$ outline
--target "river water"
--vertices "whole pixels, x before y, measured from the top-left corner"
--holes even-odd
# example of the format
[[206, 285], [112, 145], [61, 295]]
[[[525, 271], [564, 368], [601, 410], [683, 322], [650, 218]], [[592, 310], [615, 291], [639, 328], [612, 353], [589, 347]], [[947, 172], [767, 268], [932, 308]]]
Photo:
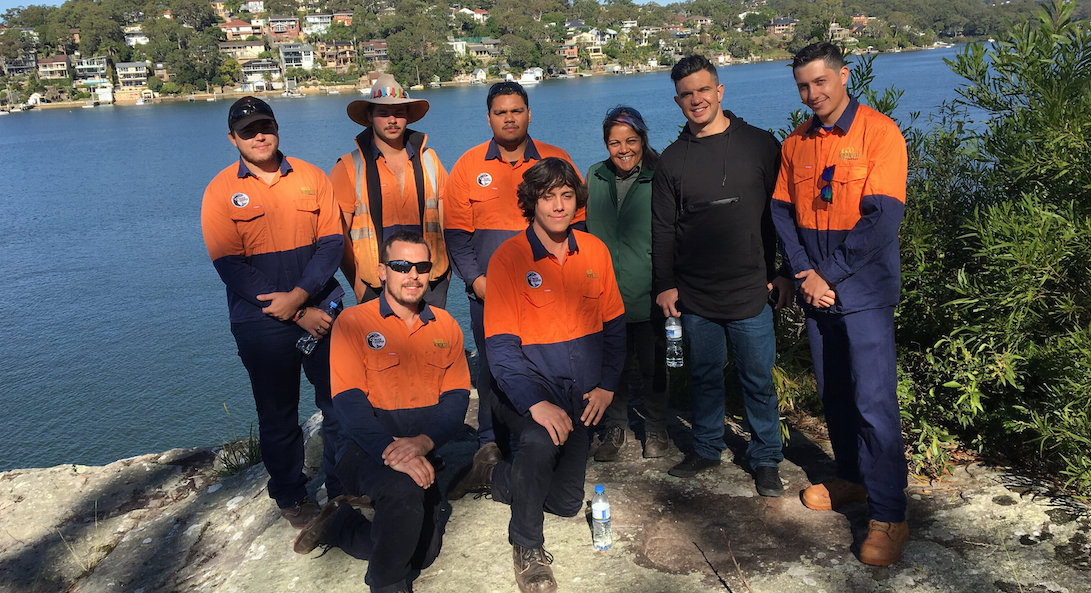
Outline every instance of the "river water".
[[[215, 445], [246, 432], [256, 417], [247, 377], [229, 331], [224, 287], [210, 262], [202, 240], [199, 216], [202, 193], [209, 179], [238, 156], [226, 137], [227, 101], [35, 111], [0, 117], [0, 194], [5, 214], [0, 220], [0, 304], [0, 391], [0, 470], [71, 463], [96, 464], [175, 447]], [[652, 147], [663, 148], [675, 138], [684, 120], [675, 104], [668, 72], [550, 81], [529, 88], [533, 137], [566, 149], [582, 172], [607, 156], [601, 141], [601, 119], [608, 109], [623, 102], [640, 110], [649, 124]], [[361, 129], [345, 115], [345, 106], [357, 96], [336, 95], [296, 99], [270, 98], [281, 127], [281, 150], [326, 169], [351, 148], [351, 138]], [[486, 86], [421, 90], [413, 96], [429, 99], [432, 111], [417, 125], [448, 169], [465, 150], [489, 138], [485, 109]], [[942, 61], [956, 54], [955, 49], [881, 55], [875, 60], [876, 88], [892, 86], [905, 90], [897, 116], [921, 111], [920, 126], [944, 102], [952, 100], [961, 81]], [[726, 87], [724, 106], [760, 128], [784, 128], [788, 112], [801, 107], [786, 62], [722, 67], [719, 74]], [[468, 349], [474, 347], [460, 282], [451, 284], [450, 310], [463, 324]], [[306, 394], [300, 415], [309, 415], [315, 408]]]

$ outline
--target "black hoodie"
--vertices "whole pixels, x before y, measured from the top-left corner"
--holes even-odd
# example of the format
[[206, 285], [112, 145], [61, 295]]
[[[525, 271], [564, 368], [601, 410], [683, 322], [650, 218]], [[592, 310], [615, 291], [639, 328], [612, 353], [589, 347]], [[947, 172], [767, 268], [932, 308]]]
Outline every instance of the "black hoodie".
[[775, 277], [776, 236], [770, 213], [770, 202], [780, 165], [780, 144], [771, 133], [750, 125], [729, 111], [724, 111], [730, 125], [723, 133], [697, 138], [685, 125], [678, 139], [663, 151], [655, 172], [652, 194], [652, 230], [653, 296], [672, 288], [678, 288], [680, 305], [686, 310], [711, 319], [737, 320], [752, 318], [760, 313], [768, 298], [767, 284]]

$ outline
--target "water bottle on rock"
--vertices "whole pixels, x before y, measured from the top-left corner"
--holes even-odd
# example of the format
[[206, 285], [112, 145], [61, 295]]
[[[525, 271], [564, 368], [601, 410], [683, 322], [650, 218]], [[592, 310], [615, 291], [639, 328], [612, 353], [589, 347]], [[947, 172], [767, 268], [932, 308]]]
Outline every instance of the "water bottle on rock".
[[[310, 355], [313, 351], [319, 340], [309, 333], [306, 333], [300, 337], [296, 344], [296, 348], [306, 355]], [[324, 310], [332, 319], [335, 319], [340, 311], [339, 303], [332, 299]]]
[[593, 544], [595, 549], [601, 551], [609, 550], [612, 546], [612, 534], [610, 514], [610, 504], [608, 498], [604, 492], [604, 485], [595, 485], [595, 493], [592, 499], [593, 539]]
[[671, 368], [679, 368], [683, 366], [682, 329], [680, 318], [671, 316], [666, 319], [665, 327], [666, 331], [667, 346], [666, 353], [666, 365]]

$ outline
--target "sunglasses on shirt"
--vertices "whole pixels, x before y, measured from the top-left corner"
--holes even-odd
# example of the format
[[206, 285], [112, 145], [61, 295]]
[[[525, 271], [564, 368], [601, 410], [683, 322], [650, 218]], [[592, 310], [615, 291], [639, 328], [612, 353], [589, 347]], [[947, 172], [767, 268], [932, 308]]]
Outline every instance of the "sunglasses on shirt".
[[410, 262], [406, 260], [392, 260], [385, 263], [386, 266], [397, 273], [406, 274], [415, 267], [419, 274], [424, 274], [429, 272], [432, 266], [432, 262], [428, 261], [416, 262]]
[[835, 168], [836, 166], [832, 165], [825, 168], [821, 174], [821, 178], [826, 184], [820, 190], [819, 196], [825, 203], [832, 203], [833, 199], [832, 194], [832, 187], [831, 183]]

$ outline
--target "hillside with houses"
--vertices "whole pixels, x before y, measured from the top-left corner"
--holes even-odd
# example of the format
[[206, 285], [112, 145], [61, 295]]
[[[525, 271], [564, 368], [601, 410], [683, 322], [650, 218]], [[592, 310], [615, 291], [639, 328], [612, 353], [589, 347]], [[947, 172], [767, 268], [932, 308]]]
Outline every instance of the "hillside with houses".
[[34, 5], [7, 10], [0, 18], [0, 106], [9, 107], [54, 101], [125, 102], [204, 92], [296, 92], [302, 85], [369, 85], [381, 72], [391, 72], [406, 86], [447, 83], [473, 84], [506, 77], [532, 82], [542, 78], [593, 73], [627, 73], [669, 66], [681, 55], [703, 52], [720, 65], [783, 58], [808, 43], [825, 38], [855, 52], [891, 51], [993, 36], [1009, 22], [1023, 21], [1036, 7], [1034, 0], [1017, 0], [991, 3], [980, 0], [918, 1], [870, 0], [698, 0], [664, 5], [618, 0], [482, 0], [467, 4], [426, 3], [419, 0], [152, 0], [70, 0], [58, 7]]

